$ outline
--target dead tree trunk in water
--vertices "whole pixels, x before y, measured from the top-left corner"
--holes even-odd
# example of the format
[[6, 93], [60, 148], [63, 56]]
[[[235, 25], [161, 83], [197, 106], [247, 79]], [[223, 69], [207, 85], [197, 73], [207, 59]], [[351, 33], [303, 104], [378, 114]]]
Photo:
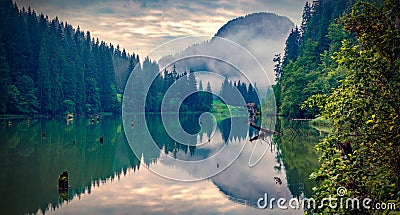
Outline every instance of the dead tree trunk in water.
[[248, 123], [250, 124], [250, 126], [258, 130], [259, 131], [260, 131], [270, 134], [283, 134], [280, 132], [264, 128], [261, 127], [256, 125], [257, 124], [253, 124], [255, 123], [253, 122]]

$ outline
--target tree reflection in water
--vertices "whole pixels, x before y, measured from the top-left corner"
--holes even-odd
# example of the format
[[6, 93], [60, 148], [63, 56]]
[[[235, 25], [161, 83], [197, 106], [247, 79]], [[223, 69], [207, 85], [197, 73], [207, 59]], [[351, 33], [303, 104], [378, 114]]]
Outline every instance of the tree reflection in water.
[[[1, 142], [0, 147], [0, 169], [1, 173], [0, 180], [0, 200], [3, 212], [7, 214], [14, 214], [44, 212], [58, 208], [63, 204], [64, 200], [69, 201], [86, 193], [91, 193], [92, 187], [119, 179], [121, 175], [126, 175], [129, 170], [136, 171], [139, 167], [139, 160], [135, 156], [125, 138], [121, 118], [105, 117], [97, 123], [92, 124], [89, 118], [78, 118], [67, 123], [63, 120], [54, 119], [14, 120], [11, 125], [4, 124], [0, 129]], [[308, 179], [309, 173], [319, 166], [316, 154], [313, 147], [324, 135], [304, 122], [294, 122], [281, 119], [277, 121], [275, 130], [282, 131], [283, 135], [273, 136], [270, 142], [264, 141], [269, 150], [259, 163], [254, 168], [249, 168], [248, 161], [256, 141], [249, 141], [240, 157], [226, 170], [210, 180], [231, 200], [242, 200], [249, 203], [254, 201], [266, 192], [277, 195], [292, 196], [310, 195], [313, 182]], [[246, 118], [235, 118], [222, 120], [217, 123], [216, 131], [206, 130], [201, 130], [198, 116], [181, 116], [180, 121], [186, 131], [194, 134], [199, 132], [196, 138], [189, 140], [195, 144], [189, 145], [179, 144], [169, 137], [165, 130], [159, 116], [153, 115], [146, 118], [151, 125], [149, 130], [153, 138], [157, 139], [158, 146], [164, 152], [154, 153], [146, 149], [148, 140], [141, 138], [141, 133], [146, 131], [140, 127], [137, 121], [132, 128], [136, 134], [135, 139], [141, 147], [141, 152], [145, 165], [160, 165], [177, 172], [182, 171], [177, 167], [171, 167], [158, 160], [162, 153], [168, 154], [173, 153], [180, 158], [191, 159], [201, 159], [210, 155], [219, 148], [211, 148], [206, 144], [212, 144], [213, 138], [219, 138], [221, 146], [226, 145], [233, 148], [238, 146], [238, 141], [245, 141], [257, 135], [259, 131], [248, 127]], [[66, 192], [57, 193], [57, 176], [64, 170], [68, 170], [70, 189]], [[244, 128], [234, 130], [230, 136], [231, 123], [236, 123]], [[280, 187], [274, 182], [274, 177], [279, 177], [282, 183]], [[207, 143], [199, 147], [195, 147], [196, 141]], [[261, 126], [268, 128], [268, 119]], [[221, 168], [219, 163], [215, 163], [213, 168]], [[104, 144], [99, 144], [101, 136]], [[209, 123], [205, 120], [201, 123]], [[42, 134], [47, 135], [43, 139]]]

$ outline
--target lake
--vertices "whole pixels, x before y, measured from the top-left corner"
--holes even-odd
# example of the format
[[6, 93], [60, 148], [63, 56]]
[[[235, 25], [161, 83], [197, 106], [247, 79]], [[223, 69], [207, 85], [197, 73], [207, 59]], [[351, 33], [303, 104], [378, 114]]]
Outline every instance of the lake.
[[[257, 139], [258, 131], [248, 126], [248, 119], [244, 117], [216, 119], [208, 115], [179, 114], [178, 121], [168, 120], [176, 115], [162, 117], [157, 114], [149, 114], [145, 116], [140, 114], [127, 117], [104, 117], [94, 121], [86, 117], [78, 117], [72, 120], [48, 118], [34, 119], [14, 119], [10, 125], [7, 120], [1, 120], [0, 137], [0, 172], [0, 206], [3, 214], [45, 213], [50, 214], [268, 214], [303, 214], [303, 209], [285, 210], [277, 208], [276, 202], [272, 204], [274, 208], [262, 210], [257, 207], [257, 201], [267, 193], [269, 198], [301, 199], [310, 196], [314, 182], [308, 179], [308, 175], [319, 166], [318, 157], [313, 146], [327, 134], [305, 121], [296, 121], [266, 117], [261, 126], [266, 127], [273, 124], [275, 129], [283, 133], [279, 135], [262, 135]], [[70, 189], [66, 192], [59, 192], [57, 188], [58, 176], [64, 170], [68, 171]]]

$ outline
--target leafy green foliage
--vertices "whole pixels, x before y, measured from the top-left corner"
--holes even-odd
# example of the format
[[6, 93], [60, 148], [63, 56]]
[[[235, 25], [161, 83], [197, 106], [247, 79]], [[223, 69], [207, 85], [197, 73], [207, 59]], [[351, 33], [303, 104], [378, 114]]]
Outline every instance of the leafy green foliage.
[[277, 105], [280, 115], [282, 115], [294, 118], [314, 117], [319, 114], [318, 108], [302, 108], [302, 103], [312, 96], [321, 93], [328, 94], [338, 85], [338, 81], [343, 78], [343, 72], [335, 71], [336, 63], [331, 59], [335, 52], [339, 51], [343, 39], [353, 37], [348, 32], [344, 31], [341, 25], [337, 23], [337, 19], [352, 3], [352, 1], [339, 0], [341, 1], [325, 0], [327, 1], [314, 1], [312, 5], [306, 3], [303, 13], [303, 19], [301, 29], [295, 28], [290, 34], [286, 42], [285, 53], [282, 61], [278, 57], [274, 60], [278, 66], [275, 70], [277, 75], [276, 86], [274, 87], [277, 101]]
[[[348, 189], [347, 197], [363, 199], [369, 197], [374, 203], [389, 202], [399, 203], [400, 187], [400, 131], [399, 127], [400, 103], [400, 66], [399, 43], [393, 42], [398, 40], [400, 33], [398, 22], [400, 2], [392, 0], [376, 3], [361, 2], [354, 5], [351, 13], [344, 18], [344, 27], [356, 34], [357, 42], [344, 40], [341, 50], [334, 58], [338, 65], [337, 70], [344, 70], [346, 76], [330, 95], [320, 100], [313, 99], [322, 108], [322, 115], [333, 121], [333, 129], [330, 135], [316, 147], [323, 152], [321, 157], [322, 167], [310, 176], [320, 183], [315, 189], [314, 197], [319, 200], [330, 195], [335, 196], [338, 186], [344, 186]], [[336, 144], [348, 142], [353, 149], [351, 153], [339, 153]], [[345, 213], [344, 209], [325, 208], [315, 211], [323, 214], [330, 213]], [[379, 212], [362, 208], [353, 212], [372, 214]]]
[[[330, 196], [337, 198], [336, 188], [343, 186], [348, 190], [346, 197], [363, 199], [371, 198], [373, 203], [390, 202], [399, 203], [400, 188], [399, 118], [400, 102], [399, 98], [400, 80], [400, 48], [399, 44], [400, 34], [399, 2], [394, 0], [378, 1], [364, 1], [353, 5], [351, 11], [347, 10], [354, 2], [327, 1], [314, 1], [310, 17], [303, 13], [303, 21], [307, 20], [306, 25], [302, 25], [302, 34], [298, 48], [290, 35], [287, 42], [287, 52], [289, 56], [297, 50], [298, 55], [281, 61], [278, 56], [274, 60], [276, 64], [277, 83], [274, 87], [277, 97], [280, 114], [292, 117], [313, 117], [320, 114], [322, 118], [332, 122], [332, 129], [330, 135], [315, 147], [322, 152], [320, 159], [322, 166], [316, 171], [310, 176], [319, 184], [314, 188], [314, 197], [318, 202]], [[350, 213], [343, 208], [332, 208], [327, 206], [311, 211], [323, 214]], [[351, 213], [370, 214], [378, 213], [376, 211], [359, 208]], [[344, 18], [335, 19], [345, 12]], [[304, 13], [309, 13], [306, 5]], [[378, 211], [386, 214], [390, 211]]]

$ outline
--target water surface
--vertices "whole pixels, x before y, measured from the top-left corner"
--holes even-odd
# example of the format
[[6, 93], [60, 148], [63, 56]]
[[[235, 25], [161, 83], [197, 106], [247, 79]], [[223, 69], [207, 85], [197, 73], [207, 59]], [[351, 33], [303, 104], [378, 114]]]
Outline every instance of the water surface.
[[[249, 138], [256, 136], [259, 132], [248, 127], [246, 118], [237, 118], [218, 120], [214, 129], [203, 129], [203, 125], [199, 123], [199, 116], [187, 115], [179, 119], [186, 133], [193, 134], [187, 141], [187, 145], [178, 144], [166, 131], [159, 115], [148, 115], [146, 119], [151, 137], [156, 140], [159, 150], [155, 152], [143, 133], [147, 131], [137, 121], [127, 134], [129, 144], [125, 136], [122, 118], [106, 117], [92, 123], [91, 118], [77, 118], [69, 122], [59, 119], [14, 120], [12, 125], [3, 124], [0, 130], [0, 172], [0, 205], [4, 214], [44, 213], [69, 214], [230, 214], [303, 214], [303, 210], [257, 209], [256, 201], [266, 193], [271, 197], [289, 199], [295, 197], [300, 199], [310, 195], [313, 182], [308, 179], [309, 172], [318, 167], [317, 155], [312, 147], [325, 135], [305, 122], [299, 121], [277, 120], [276, 129], [281, 131], [283, 135], [265, 137], [261, 140], [249, 142]], [[218, 153], [222, 148], [225, 152], [216, 160], [210, 159], [208, 166], [191, 168], [172, 162], [170, 158], [188, 161], [202, 160]], [[57, 189], [58, 174], [68, 169], [71, 187], [67, 193], [59, 193]], [[215, 171], [220, 172], [211, 178], [194, 182], [182, 182], [161, 177], [159, 172], [180, 178], [189, 179]], [[250, 166], [252, 154], [261, 155], [265, 148], [266, 152], [255, 166]], [[229, 165], [232, 160], [232, 152], [241, 152], [239, 157]], [[277, 184], [273, 177], [279, 177], [283, 184]], [[232, 130], [232, 124], [239, 126]], [[206, 117], [201, 122], [207, 123]], [[134, 154], [131, 148], [136, 149]]]

